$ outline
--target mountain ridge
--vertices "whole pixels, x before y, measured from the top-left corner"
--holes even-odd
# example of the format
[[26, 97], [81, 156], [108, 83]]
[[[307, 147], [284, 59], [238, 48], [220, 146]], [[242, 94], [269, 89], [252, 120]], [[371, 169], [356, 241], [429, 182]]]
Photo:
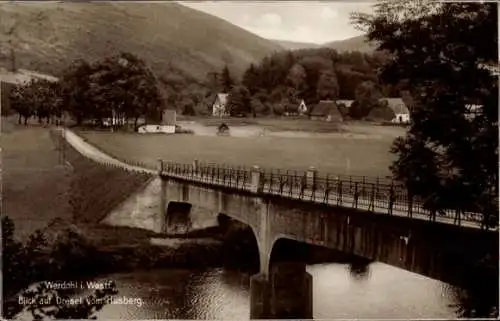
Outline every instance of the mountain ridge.
[[[18, 67], [57, 75], [74, 60], [81, 59], [92, 61], [124, 51], [135, 54], [146, 61], [159, 74], [166, 72], [173, 66], [197, 79], [205, 79], [207, 72], [220, 71], [225, 64], [237, 74], [242, 73], [249, 64], [259, 62], [263, 57], [284, 49], [273, 42], [253, 34], [222, 19], [176, 3], [89, 3], [67, 2], [66, 3], [34, 4], [11, 3], [0, 6], [0, 66], [10, 67], [10, 40], [15, 53], [16, 63]], [[9, 36], [9, 31], [14, 24], [14, 33]]]
[[376, 45], [372, 42], [368, 42], [365, 35], [361, 35], [348, 38], [341, 40], [332, 41], [321, 44], [303, 42], [299, 42], [284, 40], [272, 40], [287, 50], [310, 49], [326, 47], [329, 48], [334, 49], [340, 52], [355, 51], [359, 51], [363, 53], [373, 53], [376, 49]]

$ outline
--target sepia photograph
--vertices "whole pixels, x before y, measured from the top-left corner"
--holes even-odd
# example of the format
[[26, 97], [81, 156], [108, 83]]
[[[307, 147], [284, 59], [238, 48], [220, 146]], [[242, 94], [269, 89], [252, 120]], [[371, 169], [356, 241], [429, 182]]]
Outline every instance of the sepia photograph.
[[73, 319], [126, 320], [379, 319], [498, 319], [499, 300], [499, 82], [500, 76], [498, 3], [485, 1], [376, 0], [364, 1], [73, 1], [0, 1], [1, 219], [1, 317], [10, 320], [44, 320]]

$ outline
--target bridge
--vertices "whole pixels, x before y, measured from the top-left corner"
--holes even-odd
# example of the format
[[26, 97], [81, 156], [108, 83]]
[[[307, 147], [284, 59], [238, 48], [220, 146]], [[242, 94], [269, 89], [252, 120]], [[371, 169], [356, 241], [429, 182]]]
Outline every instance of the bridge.
[[[249, 226], [252, 230], [259, 249], [260, 273], [251, 278], [251, 317], [256, 318], [272, 318], [291, 310], [286, 317], [312, 318], [312, 279], [302, 266], [277, 271], [270, 263], [275, 242], [284, 238], [326, 247], [384, 263], [449, 283], [458, 285], [472, 275], [487, 276], [492, 284], [498, 276], [498, 230], [485, 229], [480, 213], [448, 211], [435, 215], [426, 210], [420, 200], [409, 196], [404, 187], [389, 180], [322, 175], [312, 168], [304, 172], [262, 169], [258, 167], [248, 168], [206, 164], [195, 160], [190, 165], [158, 160], [158, 168], [149, 168], [145, 165], [129, 163], [103, 154], [70, 131], [64, 131], [67, 141], [85, 155], [97, 161], [121, 167], [126, 170], [141, 171], [156, 175], [161, 179], [159, 200], [164, 231], [168, 226], [167, 210], [171, 202], [187, 203], [207, 209], [214, 213], [222, 213]], [[282, 288], [299, 290], [295, 300], [288, 298], [285, 305], [280, 297], [277, 284]]]

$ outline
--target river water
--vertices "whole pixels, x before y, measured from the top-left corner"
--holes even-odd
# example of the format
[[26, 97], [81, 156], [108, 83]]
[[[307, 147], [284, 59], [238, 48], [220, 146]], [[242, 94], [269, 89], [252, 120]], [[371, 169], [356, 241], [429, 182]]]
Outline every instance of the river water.
[[[458, 293], [457, 289], [438, 281], [379, 263], [371, 263], [363, 273], [353, 272], [347, 264], [329, 263], [309, 266], [307, 270], [313, 277], [313, 314], [315, 319], [334, 318], [378, 318], [382, 319], [393, 318], [456, 318], [456, 309], [452, 306], [458, 303]], [[249, 274], [222, 268], [216, 268], [200, 271], [173, 269], [162, 269], [110, 275], [103, 279], [115, 281], [119, 292], [118, 296], [136, 300], [127, 304], [111, 304], [104, 307], [98, 314], [98, 319], [215, 319], [248, 320], [250, 311]]]

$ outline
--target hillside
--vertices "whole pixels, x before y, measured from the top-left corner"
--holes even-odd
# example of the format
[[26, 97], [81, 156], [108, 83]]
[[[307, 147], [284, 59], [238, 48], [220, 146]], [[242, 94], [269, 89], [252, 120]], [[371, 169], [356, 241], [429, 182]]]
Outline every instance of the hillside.
[[372, 43], [367, 42], [365, 36], [358, 36], [350, 38], [344, 40], [336, 41], [329, 42], [322, 45], [322, 46], [334, 49], [340, 52], [355, 51], [359, 51], [363, 53], [371, 53], [376, 50], [376, 46]]
[[[275, 51], [283, 50], [280, 46], [271, 41], [259, 37], [216, 17], [173, 3], [72, 3], [38, 3], [11, 3], [0, 6], [0, 67], [11, 66], [9, 40], [13, 41], [17, 67], [57, 75], [73, 60], [81, 58], [92, 60], [123, 51], [131, 52], [146, 60], [158, 74], [166, 73], [174, 67], [180, 69], [189, 75], [203, 80], [208, 72], [220, 70], [226, 64], [236, 73], [242, 72], [250, 62], [256, 62]], [[15, 30], [9, 35], [9, 29]]]
[[287, 50], [294, 50], [303, 49], [314, 48], [318, 48], [321, 46], [320, 45], [313, 43], [298, 42], [282, 40], [271, 40], [276, 43], [282, 47]]

